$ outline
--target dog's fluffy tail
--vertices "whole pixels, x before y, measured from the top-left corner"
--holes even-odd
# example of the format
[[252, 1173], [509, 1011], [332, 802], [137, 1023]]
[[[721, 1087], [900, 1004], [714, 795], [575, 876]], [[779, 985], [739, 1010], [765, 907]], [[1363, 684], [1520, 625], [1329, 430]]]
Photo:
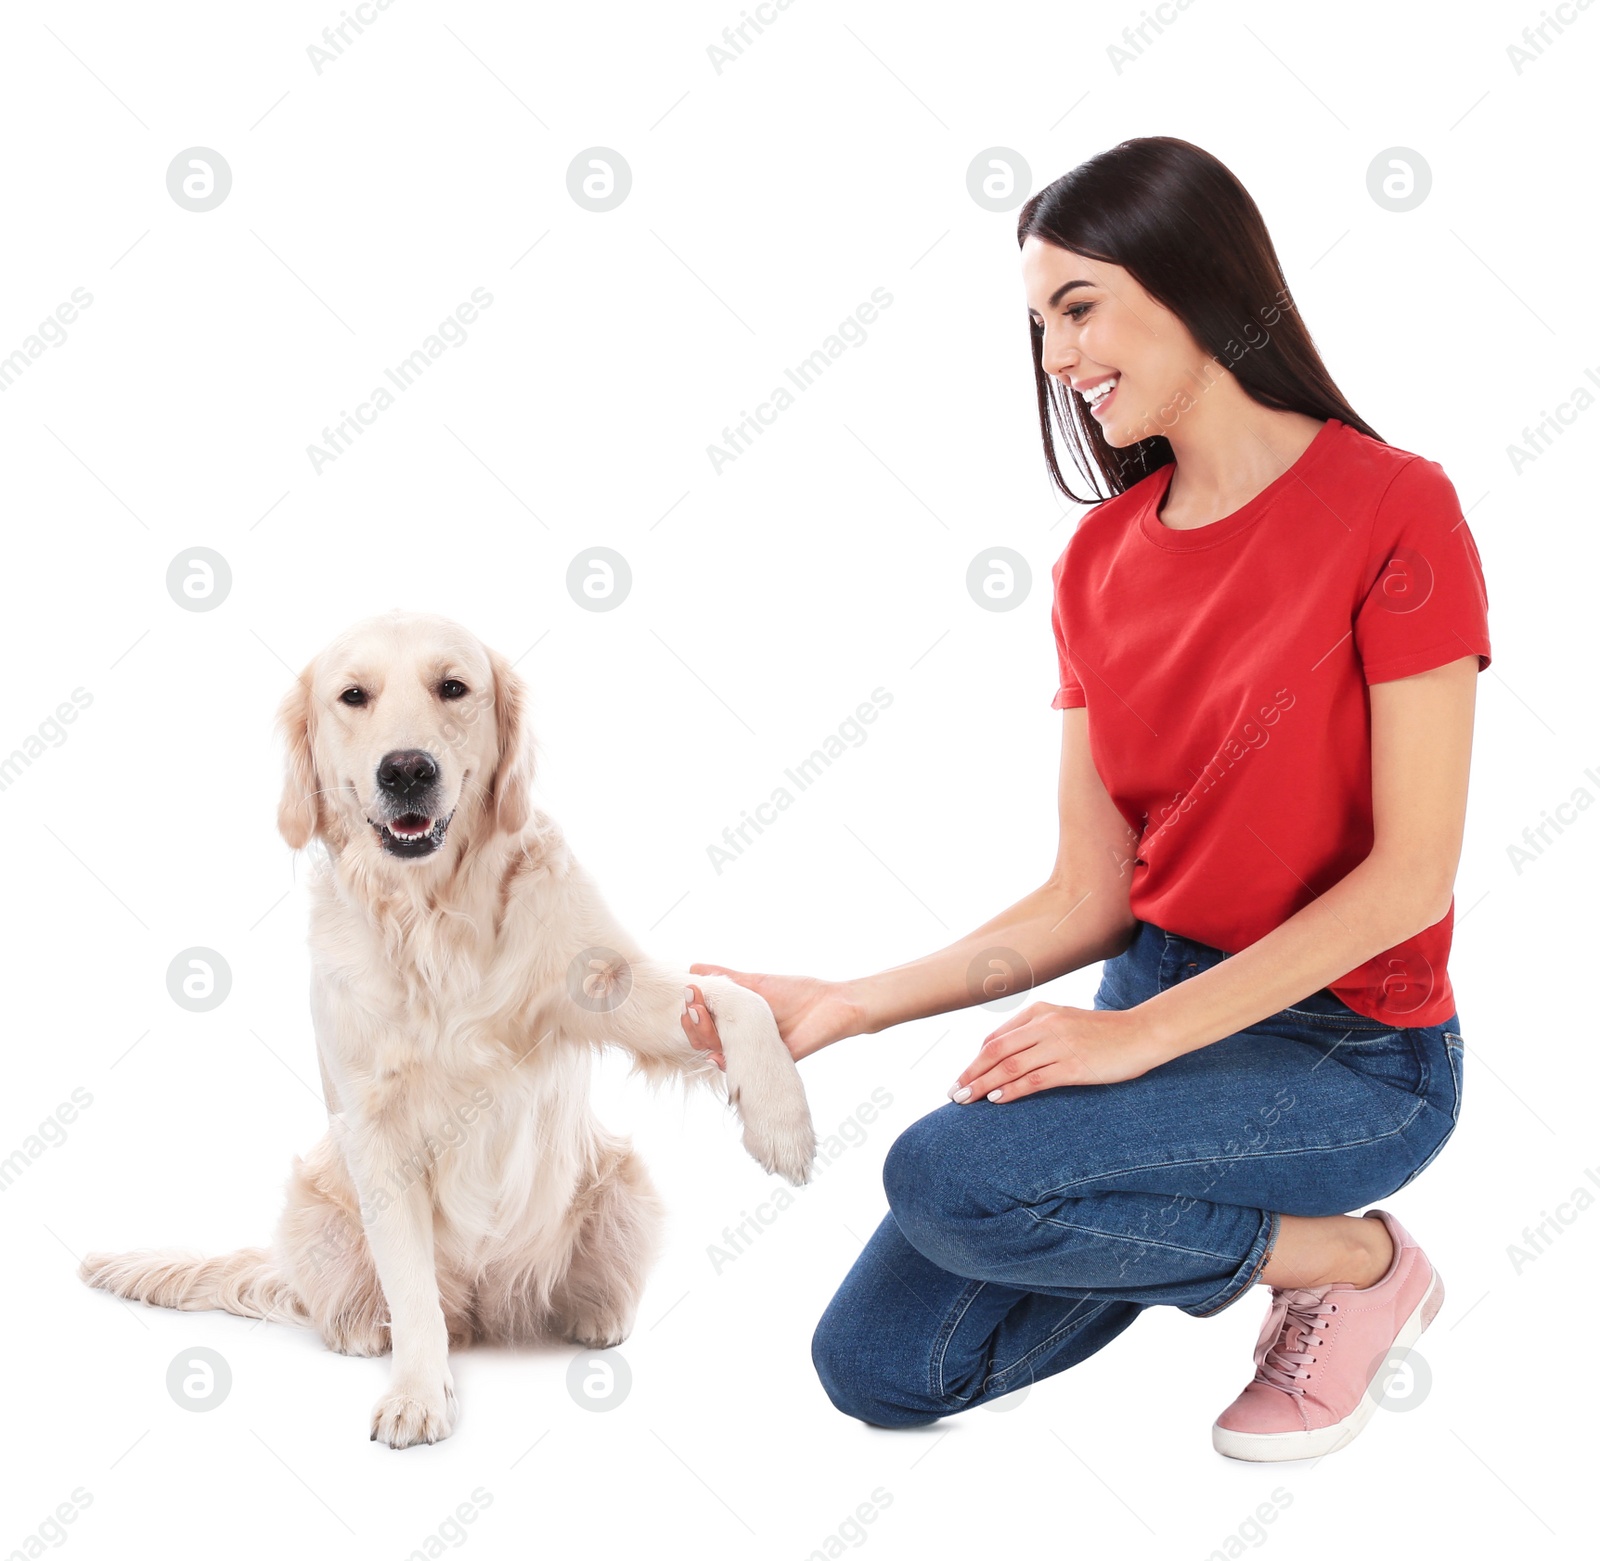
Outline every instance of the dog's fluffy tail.
[[224, 1256], [211, 1257], [174, 1249], [88, 1254], [80, 1265], [79, 1276], [85, 1283], [124, 1298], [140, 1300], [151, 1305], [183, 1310], [222, 1310], [246, 1317], [307, 1325], [310, 1317], [294, 1288], [278, 1272], [272, 1254], [265, 1248], [246, 1248]]

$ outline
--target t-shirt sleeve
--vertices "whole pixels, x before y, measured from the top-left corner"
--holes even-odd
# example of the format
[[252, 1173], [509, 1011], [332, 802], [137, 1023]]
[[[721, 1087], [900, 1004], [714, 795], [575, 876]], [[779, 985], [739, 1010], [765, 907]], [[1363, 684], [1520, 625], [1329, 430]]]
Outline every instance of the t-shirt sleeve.
[[1052, 701], [1052, 709], [1065, 709], [1087, 706], [1085, 693], [1072, 667], [1068, 652], [1062, 606], [1062, 584], [1066, 567], [1068, 550], [1064, 550], [1052, 568], [1052, 625], [1058, 660], [1058, 688]]
[[1376, 510], [1354, 622], [1355, 643], [1368, 684], [1416, 675], [1476, 652], [1480, 672], [1491, 664], [1486, 581], [1475, 541], [1464, 518], [1454, 486], [1438, 463], [1416, 456], [1391, 482]]

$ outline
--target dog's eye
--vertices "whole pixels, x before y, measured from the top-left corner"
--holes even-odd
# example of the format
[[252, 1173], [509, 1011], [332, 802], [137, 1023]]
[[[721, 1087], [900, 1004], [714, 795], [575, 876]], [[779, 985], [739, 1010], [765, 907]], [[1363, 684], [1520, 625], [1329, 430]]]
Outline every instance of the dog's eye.
[[339, 698], [344, 704], [354, 707], [365, 705], [368, 697], [365, 691], [358, 687], [351, 687], [342, 692]]
[[465, 697], [469, 690], [459, 680], [444, 680], [439, 689], [440, 697], [447, 700], [455, 700]]

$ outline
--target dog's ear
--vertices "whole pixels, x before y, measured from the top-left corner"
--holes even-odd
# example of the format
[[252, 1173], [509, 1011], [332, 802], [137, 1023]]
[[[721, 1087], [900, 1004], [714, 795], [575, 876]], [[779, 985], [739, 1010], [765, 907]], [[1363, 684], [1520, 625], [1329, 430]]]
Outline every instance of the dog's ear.
[[276, 721], [286, 743], [286, 772], [278, 813], [278, 828], [289, 847], [299, 850], [324, 833], [326, 816], [321, 784], [313, 755], [315, 708], [311, 693], [313, 662], [299, 676], [280, 704]]
[[497, 829], [512, 834], [520, 833], [528, 822], [531, 804], [530, 794], [534, 766], [526, 723], [527, 690], [525, 685], [507, 660], [499, 652], [487, 650], [493, 676], [497, 747], [496, 769], [489, 787], [488, 803]]

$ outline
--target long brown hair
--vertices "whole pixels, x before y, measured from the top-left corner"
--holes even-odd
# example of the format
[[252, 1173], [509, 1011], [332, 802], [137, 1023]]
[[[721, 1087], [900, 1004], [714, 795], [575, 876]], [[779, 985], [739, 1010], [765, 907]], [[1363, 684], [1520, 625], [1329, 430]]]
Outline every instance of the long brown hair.
[[[1374, 438], [1380, 437], [1355, 413], [1334, 383], [1295, 307], [1260, 210], [1242, 184], [1220, 160], [1185, 140], [1157, 135], [1127, 140], [1090, 158], [1030, 197], [1020, 208], [1018, 246], [1029, 236], [1129, 272], [1148, 293], [1180, 319], [1200, 346], [1235, 377], [1248, 396], [1266, 407], [1339, 420]], [[1041, 432], [1047, 464], [1056, 486], [1071, 500], [1088, 504], [1121, 492], [1175, 458], [1165, 434], [1153, 435], [1121, 449], [1110, 445], [1077, 394], [1042, 369], [1043, 330], [1028, 317]], [[1064, 480], [1052, 431], [1052, 418], [1082, 476], [1108, 490], [1080, 498]]]

